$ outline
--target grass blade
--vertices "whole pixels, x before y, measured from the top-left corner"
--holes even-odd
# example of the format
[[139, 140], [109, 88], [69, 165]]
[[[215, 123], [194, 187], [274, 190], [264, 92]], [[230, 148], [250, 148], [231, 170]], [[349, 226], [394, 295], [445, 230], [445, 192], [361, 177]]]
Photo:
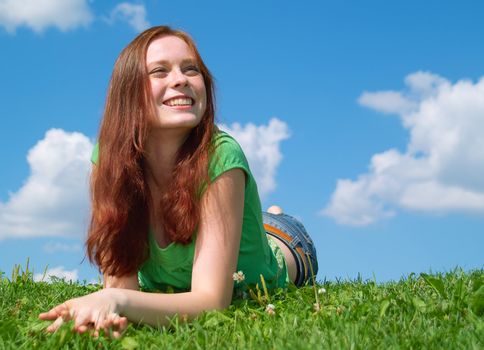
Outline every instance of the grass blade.
[[441, 279], [434, 277], [424, 273], [421, 273], [420, 275], [426, 283], [430, 286], [442, 297], [446, 299], [447, 295], [444, 288], [444, 285]]

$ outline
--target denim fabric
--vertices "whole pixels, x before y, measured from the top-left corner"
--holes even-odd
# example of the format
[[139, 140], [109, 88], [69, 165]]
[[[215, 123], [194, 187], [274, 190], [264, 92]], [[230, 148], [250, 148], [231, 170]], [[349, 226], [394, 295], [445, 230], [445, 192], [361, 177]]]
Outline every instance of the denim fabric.
[[[299, 253], [294, 249], [297, 247], [301, 247], [306, 256], [310, 260], [315, 277], [318, 271], [318, 266], [316, 250], [313, 241], [300, 221], [293, 217], [284, 213], [280, 214], [272, 214], [267, 212], [263, 212], [263, 223], [276, 228], [288, 234], [293, 239], [290, 243], [278, 236], [276, 237], [283, 241], [290, 248], [293, 253], [299, 255]], [[297, 258], [295, 262], [299, 265], [297, 270], [304, 275], [308, 276], [308, 281], [303, 281], [299, 283], [295, 283], [301, 285], [308, 282], [312, 285], [311, 271], [304, 272], [304, 268]]]

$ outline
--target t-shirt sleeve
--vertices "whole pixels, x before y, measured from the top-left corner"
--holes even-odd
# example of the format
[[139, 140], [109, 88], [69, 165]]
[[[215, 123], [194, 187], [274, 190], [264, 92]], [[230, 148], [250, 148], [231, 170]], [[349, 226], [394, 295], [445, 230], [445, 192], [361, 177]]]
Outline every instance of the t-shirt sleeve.
[[210, 162], [209, 169], [209, 175], [212, 182], [218, 177], [225, 172], [235, 168], [241, 168], [246, 174], [246, 179], [250, 179], [250, 171], [248, 162], [242, 149], [238, 143], [232, 138], [228, 136], [222, 136], [215, 146], [214, 154]]
[[93, 149], [91, 157], [91, 162], [96, 165], [98, 164], [99, 154], [99, 144], [97, 141]]

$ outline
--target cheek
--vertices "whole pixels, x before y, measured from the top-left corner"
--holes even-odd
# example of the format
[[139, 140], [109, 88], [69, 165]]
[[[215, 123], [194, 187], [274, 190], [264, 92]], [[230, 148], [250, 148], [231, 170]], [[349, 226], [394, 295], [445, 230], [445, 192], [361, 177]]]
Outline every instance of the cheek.
[[157, 103], [162, 93], [163, 93], [162, 88], [160, 85], [153, 81], [151, 81], [151, 94], [155, 103]]

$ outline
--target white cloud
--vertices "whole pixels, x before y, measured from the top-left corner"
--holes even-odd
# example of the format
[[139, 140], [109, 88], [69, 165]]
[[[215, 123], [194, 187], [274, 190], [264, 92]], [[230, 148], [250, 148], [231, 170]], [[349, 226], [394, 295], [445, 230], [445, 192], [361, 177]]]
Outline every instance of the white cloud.
[[47, 253], [51, 254], [59, 252], [77, 252], [81, 251], [81, 245], [76, 243], [77, 244], [69, 244], [58, 242], [48, 242], [42, 247], [43, 251], [47, 252]]
[[415, 107], [413, 102], [403, 97], [400, 93], [392, 91], [383, 91], [381, 92], [373, 93], [365, 92], [361, 95], [358, 101], [360, 104], [371, 108], [376, 109], [389, 114], [410, 111]]
[[6, 203], [0, 202], [0, 239], [11, 237], [56, 236], [81, 236], [86, 232], [89, 210], [88, 178], [90, 166], [90, 157], [93, 145], [85, 135], [76, 132], [68, 133], [59, 129], [51, 129], [46, 134], [43, 140], [39, 141], [29, 152], [27, 158], [31, 173], [23, 186], [15, 193], [11, 194]]
[[48, 283], [52, 282], [52, 277], [56, 277], [61, 279], [65, 279], [65, 281], [69, 281], [76, 282], [78, 279], [78, 271], [77, 269], [71, 270], [65, 270], [63, 266], [59, 266], [54, 268], [46, 270], [45, 276], [44, 277], [44, 273], [39, 273], [34, 275], [34, 281], [39, 282], [48, 282]]
[[76, 28], [80, 26], [85, 26], [92, 22], [93, 16], [86, 0], [0, 0], [0, 26], [2, 26], [10, 33], [14, 33], [18, 27], [26, 26], [39, 33], [44, 31], [47, 27], [56, 27], [63, 31]]
[[[0, 202], [0, 239], [11, 238], [50, 236], [60, 236], [83, 237], [86, 231], [89, 218], [89, 201], [88, 178], [91, 165], [90, 160], [93, 145], [85, 135], [75, 132], [69, 133], [59, 129], [51, 129], [45, 135], [29, 152], [27, 158], [31, 173], [22, 187], [16, 192], [11, 194], [6, 202]], [[262, 196], [274, 190], [276, 186], [275, 176], [277, 168], [282, 159], [279, 143], [289, 137], [287, 124], [273, 117], [267, 125], [256, 126], [250, 123], [244, 126], [235, 123], [231, 126], [219, 125], [222, 129], [226, 130], [238, 140], [245, 152]], [[56, 242], [48, 242], [43, 248], [47, 253], [79, 251], [80, 246], [76, 244], [67, 244]]]
[[240, 144], [243, 149], [251, 168], [251, 170], [257, 182], [259, 194], [263, 197], [276, 188], [276, 184], [275, 177], [277, 168], [282, 159], [282, 155], [280, 151], [280, 142], [290, 137], [290, 133], [286, 123], [276, 118], [272, 118], [267, 125], [263, 125], [257, 126], [251, 123], [246, 124], [243, 128], [238, 122], [228, 126], [221, 124], [220, 128], [226, 131], [234, 137]]
[[374, 155], [371, 160], [368, 172], [359, 176], [356, 180], [339, 180], [328, 205], [320, 213], [332, 217], [341, 224], [356, 225], [368, 225], [381, 219], [393, 216], [397, 208], [427, 212], [461, 212], [484, 213], [484, 100], [484, 76], [476, 83], [466, 80], [459, 81], [454, 84], [437, 75], [424, 72], [417, 72], [406, 77], [405, 82], [408, 88], [405, 92], [386, 91], [371, 93], [366, 92], [358, 99], [361, 104], [381, 112], [398, 114], [404, 127], [409, 131], [410, 140], [404, 153], [393, 149]]
[[143, 31], [151, 25], [146, 18], [146, 8], [142, 5], [137, 5], [129, 3], [123, 2], [125, 3], [118, 4], [111, 12], [108, 22], [112, 23], [118, 20], [126, 21], [132, 28], [139, 32]]

